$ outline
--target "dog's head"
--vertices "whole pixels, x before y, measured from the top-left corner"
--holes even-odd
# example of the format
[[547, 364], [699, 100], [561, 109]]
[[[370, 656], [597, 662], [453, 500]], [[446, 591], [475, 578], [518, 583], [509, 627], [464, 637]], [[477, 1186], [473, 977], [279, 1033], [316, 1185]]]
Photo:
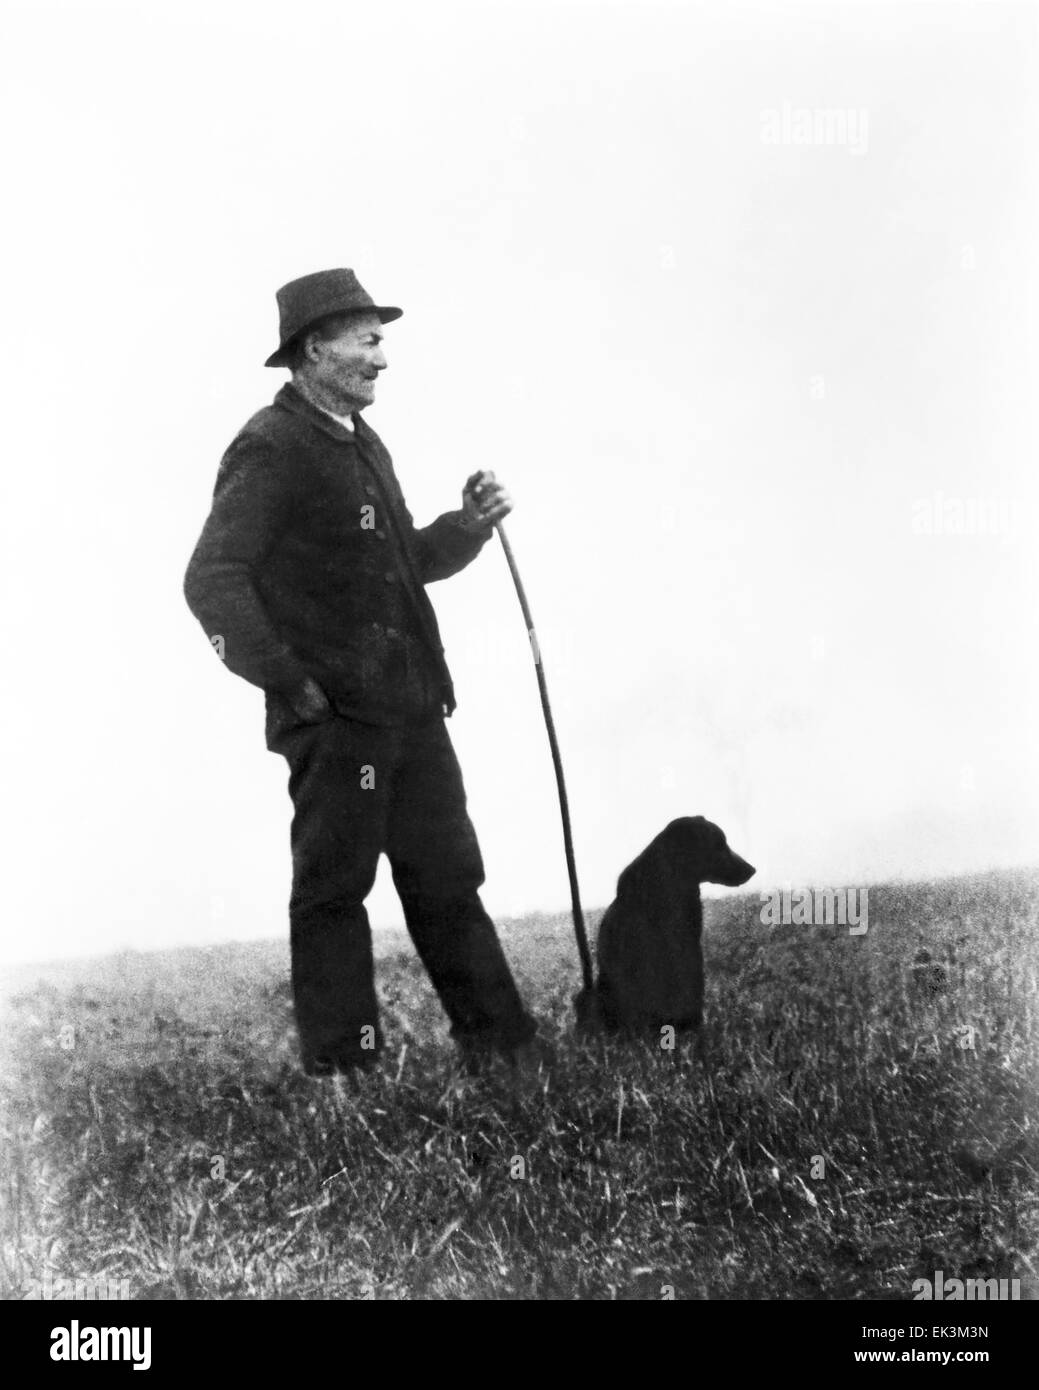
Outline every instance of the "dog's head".
[[704, 882], [733, 887], [746, 883], [756, 871], [754, 867], [730, 849], [723, 830], [702, 816], [675, 818], [624, 872], [618, 882], [618, 892], [638, 891], [644, 876], [659, 877], [662, 871], [674, 875], [678, 881], [699, 884]]

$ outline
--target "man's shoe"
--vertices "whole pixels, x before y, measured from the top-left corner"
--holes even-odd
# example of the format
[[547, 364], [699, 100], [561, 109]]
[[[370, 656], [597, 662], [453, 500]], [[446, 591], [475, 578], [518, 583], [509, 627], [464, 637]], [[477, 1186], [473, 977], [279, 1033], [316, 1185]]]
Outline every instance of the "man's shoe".
[[476, 1077], [486, 1075], [498, 1063], [504, 1063], [513, 1073], [536, 1074], [540, 1069], [549, 1070], [555, 1063], [555, 1055], [550, 1045], [539, 1037], [535, 1036], [518, 1045], [497, 1044], [487, 1041], [477, 1043], [470, 1041], [459, 1042], [459, 1063], [467, 1075]]
[[327, 1079], [339, 1076], [352, 1076], [372, 1070], [378, 1063], [378, 1054], [373, 1052], [366, 1055], [348, 1059], [323, 1056], [312, 1059], [304, 1064], [304, 1073], [310, 1077]]
[[541, 1072], [550, 1073], [556, 1065], [556, 1056], [553, 1047], [543, 1038], [536, 1036], [527, 1042], [509, 1050], [506, 1055], [509, 1063], [516, 1074], [524, 1076], [533, 1076]]
[[496, 1057], [501, 1055], [491, 1046], [458, 1043], [458, 1062], [461, 1069], [467, 1076], [476, 1077], [483, 1076], [490, 1070]]

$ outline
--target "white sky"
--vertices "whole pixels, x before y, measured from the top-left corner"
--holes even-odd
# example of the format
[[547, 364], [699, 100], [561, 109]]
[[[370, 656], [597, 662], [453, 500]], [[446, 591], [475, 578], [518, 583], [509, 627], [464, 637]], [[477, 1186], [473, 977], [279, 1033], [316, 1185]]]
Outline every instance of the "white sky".
[[[623, 866], [675, 814], [707, 813], [760, 870], [752, 885], [861, 882], [1036, 861], [1036, 188], [1036, 6], [1005, 4], [530, 4], [59, 5], [34, 2], [3, 6], [5, 468], [1, 517], [5, 633], [5, 955], [11, 960], [287, 933], [289, 877], [287, 766], [263, 746], [263, 694], [222, 669], [182, 599], [181, 584], [225, 445], [286, 378], [260, 365], [277, 340], [275, 287], [313, 269], [350, 264], [376, 298], [406, 308], [387, 334], [388, 370], [368, 419], [386, 441], [419, 524], [452, 507], [473, 469], [493, 466], [517, 500], [509, 530], [538, 625], [568, 778], [585, 903], [604, 905]], [[520, 612], [497, 544], [460, 577], [432, 589], [458, 694], [454, 736], [488, 870], [485, 902], [496, 915], [565, 908], [568, 898], [551, 766]], [[762, 113], [784, 107], [866, 111], [866, 148], [764, 142]], [[918, 534], [920, 500], [997, 506], [1000, 534]], [[378, 924], [401, 920], [385, 864], [369, 907]]]

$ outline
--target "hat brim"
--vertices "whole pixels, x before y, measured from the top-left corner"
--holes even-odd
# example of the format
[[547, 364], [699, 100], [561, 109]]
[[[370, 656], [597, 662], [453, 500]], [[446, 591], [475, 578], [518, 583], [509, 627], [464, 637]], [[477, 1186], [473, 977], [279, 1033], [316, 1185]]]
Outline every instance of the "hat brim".
[[[303, 326], [291, 339], [281, 345], [264, 363], [264, 367], [280, 367], [288, 365], [289, 351], [293, 345], [314, 323]], [[374, 306], [370, 308], [360, 309], [355, 312], [375, 313], [383, 324], [391, 322], [401, 317], [404, 311], [400, 308], [393, 306]]]

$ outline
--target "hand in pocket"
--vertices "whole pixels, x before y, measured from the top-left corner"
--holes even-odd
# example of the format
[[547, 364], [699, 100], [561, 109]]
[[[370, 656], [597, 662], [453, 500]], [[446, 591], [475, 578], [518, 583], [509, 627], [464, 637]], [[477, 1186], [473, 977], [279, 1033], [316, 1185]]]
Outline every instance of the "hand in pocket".
[[311, 677], [307, 677], [302, 686], [289, 697], [289, 702], [294, 712], [301, 721], [308, 724], [318, 723], [331, 716], [333, 711], [330, 701], [321, 686]]

